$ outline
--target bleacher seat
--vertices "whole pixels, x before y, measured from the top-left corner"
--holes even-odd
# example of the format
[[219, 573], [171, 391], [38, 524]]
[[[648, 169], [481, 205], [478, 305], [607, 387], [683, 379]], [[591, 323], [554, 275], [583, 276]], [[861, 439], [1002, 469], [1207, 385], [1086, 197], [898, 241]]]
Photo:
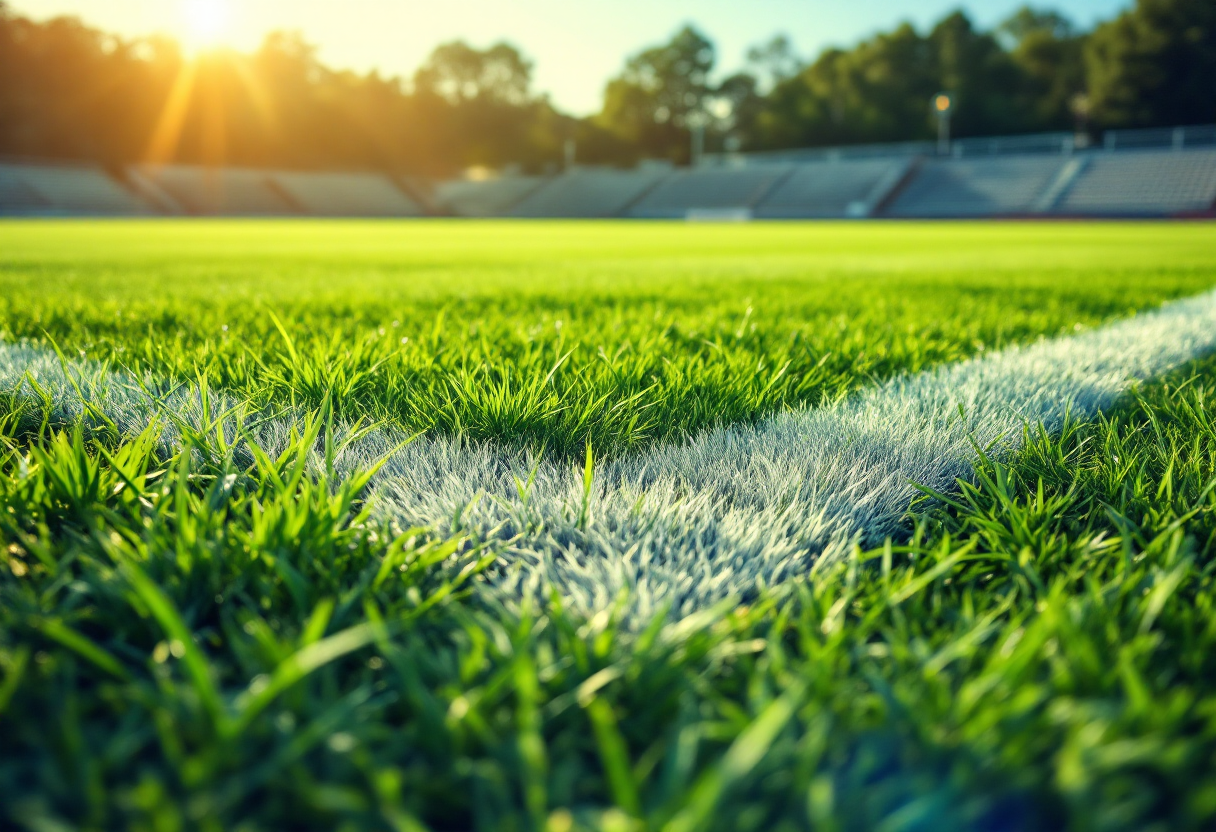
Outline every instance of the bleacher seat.
[[439, 209], [457, 216], [470, 217], [484, 217], [505, 216], [533, 192], [550, 182], [550, 178], [529, 176], [506, 176], [499, 178], [480, 181], [474, 180], [457, 180], [440, 183], [435, 188], [432, 198]]
[[647, 191], [669, 174], [668, 170], [653, 167], [626, 171], [606, 169], [576, 169], [561, 176], [525, 197], [510, 214], [519, 217], [550, 217], [601, 218], [618, 216]]
[[269, 172], [259, 170], [230, 168], [220, 169], [181, 165], [141, 165], [131, 169], [130, 174], [133, 180], [145, 179], [171, 198], [187, 213], [200, 215], [273, 216], [295, 215], [304, 213], [304, 209], [276, 183]]
[[13, 165], [0, 165], [0, 215], [34, 215], [53, 212], [49, 201], [26, 183], [21, 175], [21, 167]]
[[113, 177], [96, 164], [0, 162], [0, 216], [141, 215], [157, 212], [170, 215], [410, 217], [437, 214], [471, 217], [616, 217], [708, 219], [793, 218], [882, 216], [916, 218], [1024, 216], [1166, 216], [1216, 212], [1216, 147], [1189, 148], [1177, 140], [1172, 147], [1088, 150], [1069, 153], [914, 158], [906, 155], [824, 154], [801, 161], [726, 158], [687, 170], [646, 164], [635, 169], [577, 168], [557, 177], [509, 175], [487, 180], [466, 179], [435, 183], [397, 179], [374, 173], [301, 172], [172, 165], [136, 165]]
[[778, 182], [793, 171], [790, 166], [758, 166], [741, 168], [706, 168], [676, 171], [659, 183], [630, 209], [629, 216], [641, 218], [684, 218], [695, 212], [708, 211], [751, 211]]
[[1216, 150], [1202, 149], [1177, 151], [1165, 150], [1091, 154], [1088, 164], [1055, 208], [1056, 213], [1074, 215], [1167, 215], [1211, 210], [1216, 202]]
[[1050, 186], [1060, 172], [1065, 160], [1058, 156], [1023, 156], [1019, 157], [994, 157], [975, 159], [936, 159], [927, 161], [907, 186], [884, 212], [887, 216], [936, 218], [955, 217], [1007, 216], [1033, 213], [1037, 200]]
[[911, 162], [906, 159], [863, 159], [857, 160], [822, 161], [798, 164], [792, 174], [777, 186], [755, 209], [755, 216], [763, 218], [819, 218], [865, 216], [873, 207], [902, 177]]
[[149, 207], [100, 169], [86, 164], [0, 164], [0, 213], [27, 215], [138, 215], [148, 213]]
[[370, 173], [347, 173], [275, 172], [271, 177], [293, 201], [311, 215], [322, 216], [377, 217], [397, 217], [418, 216], [424, 213], [418, 204], [384, 176]]

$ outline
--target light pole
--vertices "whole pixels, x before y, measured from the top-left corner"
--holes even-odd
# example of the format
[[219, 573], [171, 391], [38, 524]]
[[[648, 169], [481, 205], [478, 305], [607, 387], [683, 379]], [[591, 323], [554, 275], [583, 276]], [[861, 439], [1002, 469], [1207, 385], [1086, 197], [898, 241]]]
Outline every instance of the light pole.
[[932, 109], [938, 120], [938, 155], [949, 155], [951, 147], [950, 120], [954, 102], [952, 93], [942, 92], [933, 97], [931, 104]]
[[686, 123], [690, 131], [690, 161], [692, 166], [697, 166], [703, 157], [704, 153], [705, 135], [708, 119], [703, 113], [695, 112], [687, 116]]
[[1074, 147], [1085, 148], [1090, 145], [1089, 124], [1089, 118], [1091, 111], [1091, 100], [1087, 93], [1081, 92], [1071, 97], [1069, 104], [1075, 119], [1074, 140]]

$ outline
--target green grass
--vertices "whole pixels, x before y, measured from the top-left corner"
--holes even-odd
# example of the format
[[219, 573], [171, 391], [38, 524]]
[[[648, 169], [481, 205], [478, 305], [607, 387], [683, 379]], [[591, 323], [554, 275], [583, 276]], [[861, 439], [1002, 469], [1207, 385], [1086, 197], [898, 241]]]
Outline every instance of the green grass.
[[62, 348], [165, 376], [209, 379], [261, 403], [290, 399], [314, 407], [332, 390], [343, 412], [395, 421], [409, 430], [435, 430], [541, 446], [556, 454], [579, 455], [589, 439], [601, 455], [838, 396], [862, 384], [1032, 338], [1087, 326], [1211, 286], [1216, 258], [1216, 235], [1210, 225], [776, 224], [738, 227], [656, 223], [486, 223], [67, 222], [0, 225], [0, 329], [11, 338], [53, 338]]
[[[466, 592], [487, 564], [484, 551], [412, 532], [397, 537], [368, 519], [360, 481], [310, 480], [300, 461], [324, 428], [323, 412], [281, 457], [240, 465], [231, 449], [206, 438], [164, 459], [150, 438], [46, 423], [35, 400], [0, 400], [0, 817], [17, 828], [258, 829], [701, 830], [1204, 829], [1216, 824], [1216, 524], [1216, 437], [1209, 411], [1216, 389], [1216, 361], [1205, 359], [1135, 393], [1104, 419], [1031, 440], [1011, 461], [988, 461], [956, 497], [915, 506], [905, 539], [856, 556], [805, 585], [793, 600], [760, 602], [632, 635], [609, 620], [577, 621], [555, 604], [515, 617]], [[610, 452], [834, 396], [882, 377], [1117, 316], [1216, 284], [1216, 229], [1209, 225], [766, 225], [14, 223], [0, 226], [0, 302], [7, 335], [53, 339], [66, 350], [183, 378], [201, 373], [256, 402], [319, 404], [336, 385], [339, 408], [414, 426], [573, 452], [588, 440]]]

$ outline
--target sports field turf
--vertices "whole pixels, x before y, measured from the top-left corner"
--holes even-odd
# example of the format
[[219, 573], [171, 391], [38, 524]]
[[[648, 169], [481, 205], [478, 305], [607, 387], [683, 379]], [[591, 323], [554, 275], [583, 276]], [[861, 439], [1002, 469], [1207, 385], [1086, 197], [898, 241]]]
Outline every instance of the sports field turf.
[[[1216, 823], [1216, 525], [1216, 436], [1205, 405], [1216, 391], [1206, 317], [1095, 348], [1105, 369], [1019, 394], [1026, 402], [1125, 373], [1070, 409], [978, 446], [941, 481], [894, 474], [935, 490], [900, 504], [896, 517], [819, 543], [806, 525], [849, 514], [858, 496], [810, 493], [843, 471], [789, 475], [768, 492], [747, 478], [802, 454], [780, 444], [807, 424], [853, 419], [863, 398], [915, 422], [919, 387], [883, 382], [1000, 353], [971, 376], [1039, 372], [1019, 345], [1092, 331], [1216, 286], [1216, 226], [1208, 224], [772, 224], [169, 222], [14, 222], [0, 226], [0, 527], [8, 568], [0, 567], [0, 774], [6, 821], [25, 828], [265, 829], [1202, 829]], [[697, 585], [664, 595], [651, 585], [693, 547], [711, 554]], [[747, 531], [786, 567], [746, 580]], [[614, 563], [607, 600], [560, 576], [595, 575], [593, 560]], [[669, 501], [613, 515], [612, 494]], [[813, 514], [784, 539], [772, 532], [803, 504]], [[863, 438], [948, 434], [956, 422]], [[708, 470], [730, 453], [746, 455], [753, 469]], [[971, 437], [984, 438], [985, 400], [976, 398]], [[629, 593], [690, 601], [639, 606]], [[862, 462], [910, 457], [897, 446]], [[375, 455], [345, 453], [378, 437]]]

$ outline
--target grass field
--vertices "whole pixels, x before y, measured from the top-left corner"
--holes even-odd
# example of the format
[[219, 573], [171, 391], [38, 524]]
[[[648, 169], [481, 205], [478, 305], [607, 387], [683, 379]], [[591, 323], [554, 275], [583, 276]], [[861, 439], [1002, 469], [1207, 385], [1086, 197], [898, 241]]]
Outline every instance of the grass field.
[[[1207, 829], [1216, 823], [1216, 436], [1206, 405], [1216, 391], [1215, 362], [1197, 347], [1186, 363], [1132, 385], [1114, 403], [978, 449], [964, 477], [901, 507], [895, 534], [855, 545], [776, 586], [753, 584], [710, 607], [627, 616], [623, 595], [593, 614], [544, 582], [518, 594], [508, 577], [541, 548], [573, 564], [628, 548], [631, 521], [610, 519], [604, 495], [643, 461], [718, 436], [724, 448], [903, 377], [1094, 329], [1216, 286], [1216, 226], [1209, 224], [826, 224], [161, 222], [14, 222], [0, 225], [0, 498], [0, 785], [6, 822], [19, 828], [684, 830]], [[506, 497], [450, 474], [394, 479], [396, 453], [476, 456], [532, 514], [493, 514]], [[337, 462], [367, 427], [415, 443], [355, 467]], [[541, 512], [539, 496], [550, 468], [583, 484], [567, 516]], [[670, 524], [698, 504], [696, 471], [675, 476]], [[759, 493], [743, 480], [705, 503], [708, 513], [733, 511]], [[473, 497], [437, 523], [418, 507], [449, 491]], [[171, 385], [195, 413], [156, 405]], [[669, 534], [651, 555], [678, 556]]]

